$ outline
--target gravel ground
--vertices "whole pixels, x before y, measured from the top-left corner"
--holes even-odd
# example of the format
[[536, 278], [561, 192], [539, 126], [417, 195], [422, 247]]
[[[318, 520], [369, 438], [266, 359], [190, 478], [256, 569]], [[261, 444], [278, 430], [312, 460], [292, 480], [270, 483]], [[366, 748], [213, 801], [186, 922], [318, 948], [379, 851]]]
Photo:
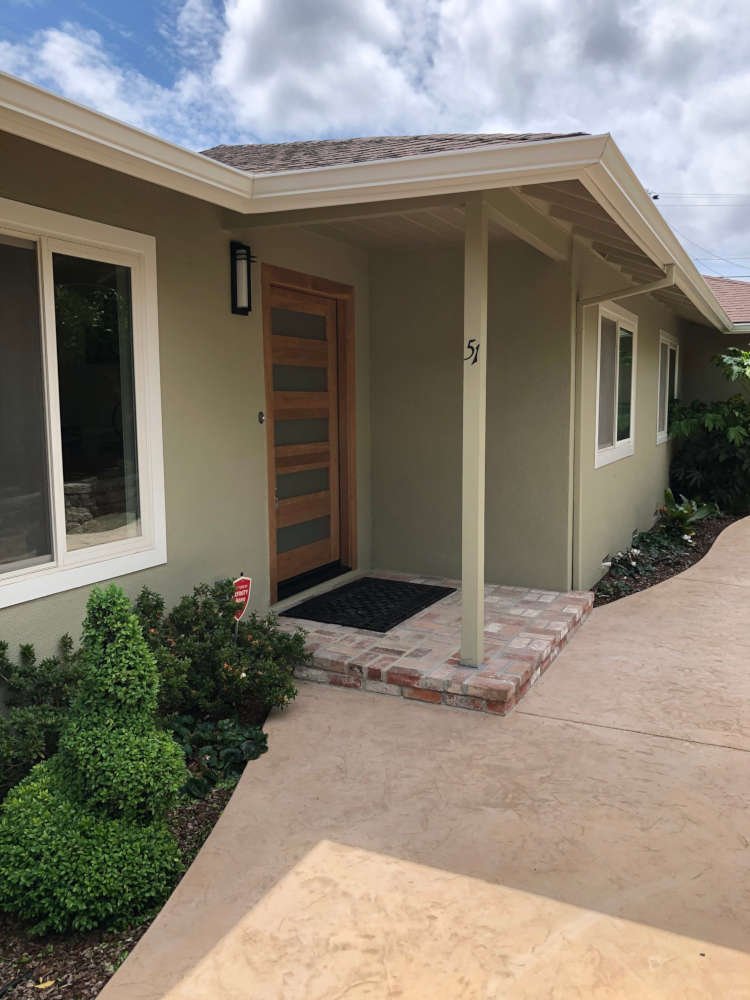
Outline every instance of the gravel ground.
[[[147, 929], [153, 918], [119, 932], [101, 931], [65, 936], [30, 937], [19, 921], [0, 914], [0, 998], [14, 1000], [40, 1000], [93, 1000]], [[205, 800], [191, 800], [176, 808], [170, 818], [170, 825], [179, 842], [186, 865], [191, 863], [221, 814], [231, 795], [232, 789], [213, 789]]]

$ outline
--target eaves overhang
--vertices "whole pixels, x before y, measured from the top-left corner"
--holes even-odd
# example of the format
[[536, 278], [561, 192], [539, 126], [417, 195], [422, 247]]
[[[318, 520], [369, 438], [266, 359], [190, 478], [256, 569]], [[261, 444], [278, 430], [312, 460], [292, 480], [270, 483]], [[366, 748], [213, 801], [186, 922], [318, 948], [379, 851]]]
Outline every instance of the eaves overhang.
[[750, 325], [732, 323], [609, 134], [507, 143], [393, 159], [273, 173], [250, 174], [158, 138], [9, 75], [0, 72], [0, 129], [120, 172], [220, 206], [247, 218], [262, 213], [373, 202], [575, 180], [581, 183], [636, 245], [662, 270], [675, 264], [675, 284], [713, 327], [732, 334], [750, 331]]

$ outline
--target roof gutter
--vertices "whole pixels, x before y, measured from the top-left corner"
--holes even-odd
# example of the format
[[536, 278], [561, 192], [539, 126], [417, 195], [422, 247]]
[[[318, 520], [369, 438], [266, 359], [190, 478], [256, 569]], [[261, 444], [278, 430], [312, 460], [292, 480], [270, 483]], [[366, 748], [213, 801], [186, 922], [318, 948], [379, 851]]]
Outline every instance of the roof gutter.
[[581, 182], [629, 237], [663, 270], [670, 261], [676, 264], [676, 279], [674, 283], [711, 325], [724, 332], [735, 332], [733, 324], [635, 174], [613, 139], [609, 137], [600, 162], [584, 171]]
[[713, 327], [729, 333], [750, 333], [750, 324], [733, 324], [688, 256], [610, 136], [600, 135], [492, 145], [478, 148], [306, 170], [250, 174], [165, 141], [9, 75], [0, 72], [0, 129], [55, 149], [249, 216], [265, 212], [354, 204], [577, 179], [651, 260], [664, 270], [670, 262], [675, 264], [675, 284]]

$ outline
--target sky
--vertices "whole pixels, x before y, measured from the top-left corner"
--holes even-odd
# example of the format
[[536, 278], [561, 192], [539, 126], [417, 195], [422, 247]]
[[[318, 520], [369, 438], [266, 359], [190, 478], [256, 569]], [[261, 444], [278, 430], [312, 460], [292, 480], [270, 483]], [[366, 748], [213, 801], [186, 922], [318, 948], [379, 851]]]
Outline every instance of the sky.
[[117, 0], [0, 0], [0, 69], [197, 151], [216, 144], [389, 134], [552, 131], [610, 132], [647, 188], [659, 196], [657, 204], [703, 273], [750, 277], [750, 0]]

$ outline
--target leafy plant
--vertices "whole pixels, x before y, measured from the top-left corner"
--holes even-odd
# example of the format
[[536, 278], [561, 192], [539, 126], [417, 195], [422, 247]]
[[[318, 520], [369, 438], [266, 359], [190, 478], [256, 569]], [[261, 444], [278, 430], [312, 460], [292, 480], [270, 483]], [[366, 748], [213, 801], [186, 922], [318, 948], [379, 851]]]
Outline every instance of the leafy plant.
[[158, 685], [157, 667], [125, 594], [115, 586], [92, 590], [83, 630], [81, 679], [55, 757], [38, 765], [8, 795], [0, 810], [0, 908], [29, 919], [35, 932], [81, 930], [140, 915], [162, 900], [173, 884], [181, 865], [177, 845], [166, 827], [165, 816], [188, 778], [182, 751], [170, 734], [157, 728], [155, 719]]
[[165, 680], [159, 709], [165, 716], [188, 714], [216, 721], [226, 718], [234, 718], [247, 723], [262, 723], [271, 707], [285, 707], [295, 696], [293, 668], [310, 660], [304, 645], [304, 633], [300, 631], [290, 635], [280, 630], [273, 615], [262, 617], [253, 614], [246, 620], [236, 623], [232, 582], [227, 580], [212, 584], [201, 584], [181, 600], [170, 613], [165, 615], [163, 601], [150, 590], [144, 588], [134, 604], [146, 638], [158, 662], [160, 674]]
[[720, 512], [718, 507], [714, 502], [702, 504], [695, 500], [691, 500], [682, 495], [679, 504], [675, 499], [673, 492], [669, 488], [665, 490], [664, 504], [657, 508], [658, 526], [663, 530], [679, 535], [685, 540], [691, 539], [695, 532], [695, 525], [706, 518], [718, 515]]
[[72, 640], [65, 634], [59, 643], [59, 655], [37, 660], [33, 645], [22, 645], [18, 662], [11, 662], [7, 654], [8, 644], [0, 641], [0, 677], [6, 685], [6, 702], [10, 707], [8, 712], [0, 717], [0, 799], [39, 762], [52, 756], [57, 750], [60, 732], [68, 713], [71, 700], [82, 671], [81, 655], [74, 651]]
[[235, 783], [241, 775], [247, 762], [258, 757], [267, 750], [267, 737], [259, 726], [245, 726], [231, 719], [225, 719], [218, 722], [196, 721], [192, 716], [178, 716], [171, 720], [169, 725], [184, 752], [190, 774], [185, 790], [189, 795], [201, 799], [217, 784]]
[[596, 585], [595, 590], [598, 598], [613, 600], [642, 588], [642, 580], [667, 571], [684, 569], [686, 555], [694, 545], [695, 524], [721, 513], [714, 503], [701, 504], [682, 496], [678, 504], [671, 490], [666, 489], [664, 503], [656, 509], [657, 520], [653, 528], [647, 531], [633, 531], [631, 546], [606, 558], [607, 573]]
[[[677, 492], [700, 497], [734, 513], [744, 513], [750, 510], [750, 400], [740, 393], [725, 400], [707, 402], [696, 400], [689, 403], [675, 403], [670, 416], [670, 431], [677, 444], [671, 467], [672, 486]], [[750, 385], [750, 349], [731, 347], [712, 360], [729, 381], [743, 383], [746, 391]]]

